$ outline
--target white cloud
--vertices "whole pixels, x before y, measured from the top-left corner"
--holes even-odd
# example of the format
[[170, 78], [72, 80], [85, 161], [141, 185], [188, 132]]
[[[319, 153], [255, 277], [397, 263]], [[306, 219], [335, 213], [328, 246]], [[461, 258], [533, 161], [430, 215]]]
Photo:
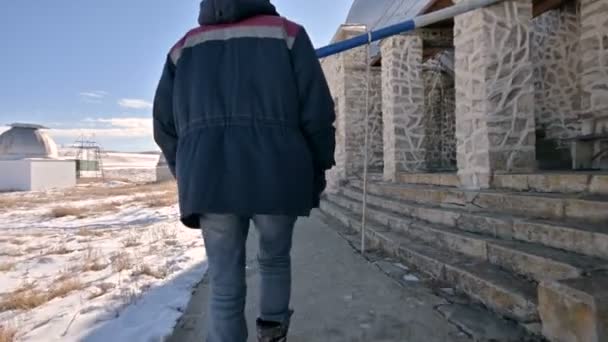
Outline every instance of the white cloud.
[[118, 103], [121, 107], [131, 109], [152, 109], [153, 105], [151, 102], [141, 99], [130, 99], [126, 98], [118, 101]]
[[77, 128], [54, 128], [49, 130], [50, 135], [54, 137], [69, 138], [76, 138], [82, 135], [89, 136], [113, 138], [133, 138], [152, 137], [153, 133], [153, 122], [151, 118], [132, 117], [128, 118], [100, 118], [92, 119], [90, 118], [82, 120]]
[[10, 127], [6, 126], [0, 126], [0, 134], [1, 134], [10, 129]]
[[82, 92], [78, 95], [85, 97], [98, 98], [103, 98], [107, 96], [108, 94], [107, 92], [103, 91], [92, 91], [88, 92]]
[[98, 91], [100, 90], [96, 91], [92, 91], [84, 92], [79, 93], [79, 94], [84, 101], [89, 102], [98, 103], [107, 96], [109, 95], [109, 93], [104, 91]]

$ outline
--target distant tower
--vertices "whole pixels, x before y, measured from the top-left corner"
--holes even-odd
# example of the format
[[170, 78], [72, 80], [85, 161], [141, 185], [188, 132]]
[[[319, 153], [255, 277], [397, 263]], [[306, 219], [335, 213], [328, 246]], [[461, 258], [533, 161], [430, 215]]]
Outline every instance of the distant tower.
[[77, 171], [78, 178], [100, 178], [104, 179], [105, 177], [103, 165], [103, 149], [99, 144], [90, 137], [83, 135], [78, 138], [78, 139], [73, 146], [77, 151], [76, 157]]
[[161, 153], [156, 169], [156, 181], [159, 182], [174, 180], [174, 178], [169, 169], [165, 156]]

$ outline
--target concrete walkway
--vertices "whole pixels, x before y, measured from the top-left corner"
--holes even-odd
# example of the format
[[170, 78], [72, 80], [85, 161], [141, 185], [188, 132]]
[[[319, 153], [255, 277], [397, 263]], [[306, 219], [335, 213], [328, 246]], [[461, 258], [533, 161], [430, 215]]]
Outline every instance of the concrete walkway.
[[[362, 258], [338, 233], [320, 220], [318, 215], [298, 222], [295, 236], [293, 253], [294, 283], [292, 305], [295, 310], [289, 342], [422, 342], [471, 341], [468, 337], [438, 314], [435, 307], [446, 302], [418, 283], [400, 284], [384, 273], [375, 265]], [[208, 285], [204, 280], [196, 290], [188, 309], [169, 341], [176, 342], [203, 342], [205, 334], [205, 310], [207, 303]], [[255, 261], [257, 233], [252, 229], [249, 241], [248, 268], [248, 280], [249, 291], [247, 315], [250, 326], [250, 341], [255, 341], [254, 321], [257, 316], [256, 304], [258, 299], [257, 265]]]

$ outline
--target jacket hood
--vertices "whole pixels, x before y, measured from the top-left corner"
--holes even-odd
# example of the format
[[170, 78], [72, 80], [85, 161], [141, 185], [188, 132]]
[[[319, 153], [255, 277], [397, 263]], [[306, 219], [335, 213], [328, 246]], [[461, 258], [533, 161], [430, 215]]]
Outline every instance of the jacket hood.
[[199, 25], [213, 25], [237, 22], [254, 16], [263, 15], [270, 15], [279, 16], [276, 10], [269, 0], [203, 0], [200, 6]]

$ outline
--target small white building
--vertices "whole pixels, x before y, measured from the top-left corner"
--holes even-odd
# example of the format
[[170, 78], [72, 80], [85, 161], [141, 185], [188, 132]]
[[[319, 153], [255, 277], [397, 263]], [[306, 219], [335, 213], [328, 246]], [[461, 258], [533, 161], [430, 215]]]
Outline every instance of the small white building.
[[37, 191], [55, 188], [64, 188], [76, 186], [76, 165], [74, 160], [65, 160], [59, 159], [57, 145], [42, 129], [46, 127], [30, 124], [11, 124], [11, 129], [0, 135], [0, 191]]
[[168, 166], [165, 156], [161, 153], [159, 160], [156, 167], [156, 181], [159, 182], [174, 180], [174, 178]]

